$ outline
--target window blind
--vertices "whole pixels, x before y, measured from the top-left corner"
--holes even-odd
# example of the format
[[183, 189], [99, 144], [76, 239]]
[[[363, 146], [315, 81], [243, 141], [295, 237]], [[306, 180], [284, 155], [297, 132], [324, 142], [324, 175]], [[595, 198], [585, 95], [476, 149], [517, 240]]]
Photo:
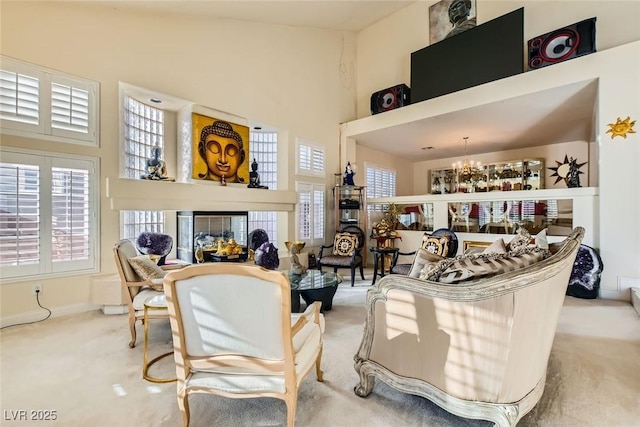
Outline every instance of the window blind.
[[39, 125], [39, 113], [40, 109], [39, 92], [39, 78], [5, 70], [0, 70], [0, 118], [6, 120], [35, 125]]

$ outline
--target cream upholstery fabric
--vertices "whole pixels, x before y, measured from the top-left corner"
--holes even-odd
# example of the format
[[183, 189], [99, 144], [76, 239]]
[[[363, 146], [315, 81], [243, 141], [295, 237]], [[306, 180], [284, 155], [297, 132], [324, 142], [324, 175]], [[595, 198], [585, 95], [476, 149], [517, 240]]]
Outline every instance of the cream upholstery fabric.
[[[142, 321], [144, 313], [144, 301], [149, 298], [163, 292], [163, 284], [162, 279], [141, 278], [132, 267], [129, 260], [138, 257], [137, 251], [131, 242], [127, 239], [123, 239], [116, 243], [113, 248], [115, 261], [121, 282], [123, 293], [128, 297], [126, 301], [129, 314], [129, 324], [131, 339], [129, 346], [133, 348], [136, 342], [136, 331], [135, 327], [138, 320]], [[167, 318], [169, 313], [165, 310], [151, 310], [148, 315], [149, 318]]]
[[425, 271], [425, 267], [427, 266], [426, 272], [429, 270], [428, 266], [435, 266], [439, 262], [446, 258], [445, 257], [430, 252], [425, 249], [420, 248], [416, 253], [410, 270], [408, 274], [410, 277], [417, 278], [420, 276], [421, 272]]
[[355, 366], [361, 380], [354, 392], [365, 397], [373, 390], [375, 377], [384, 379], [386, 383], [400, 390], [425, 397], [455, 414], [464, 417], [490, 420], [501, 426], [515, 426], [519, 419], [535, 406], [544, 390], [547, 365], [557, 323], [575, 258], [585, 230], [578, 226], [552, 256], [529, 266], [488, 278], [475, 280], [454, 286], [397, 275], [387, 275], [370, 289], [367, 296], [367, 315], [362, 342], [355, 358]]
[[217, 394], [229, 397], [251, 397], [268, 396], [283, 399], [287, 404], [288, 411], [287, 426], [293, 427], [299, 385], [315, 365], [318, 381], [323, 381], [320, 366], [323, 344], [324, 318], [320, 313], [320, 302], [312, 303], [304, 313], [292, 315], [290, 303], [290, 285], [286, 275], [256, 266], [231, 263], [210, 263], [191, 266], [165, 275], [164, 284], [174, 341], [174, 354], [178, 383], [178, 401], [186, 426], [189, 420], [188, 395], [195, 392]]

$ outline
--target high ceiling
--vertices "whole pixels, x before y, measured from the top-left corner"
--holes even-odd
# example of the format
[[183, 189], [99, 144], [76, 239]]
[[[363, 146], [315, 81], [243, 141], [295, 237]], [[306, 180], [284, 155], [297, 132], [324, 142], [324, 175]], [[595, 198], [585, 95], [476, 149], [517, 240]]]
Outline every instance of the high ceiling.
[[[593, 121], [598, 85], [585, 83], [552, 89], [535, 94], [508, 99], [501, 102], [395, 125], [357, 135], [358, 144], [414, 161], [432, 160], [463, 155], [464, 148], [463, 137], [469, 136], [468, 154], [475, 154], [573, 141], [592, 141], [594, 136]], [[411, 4], [414, 1], [383, 0], [371, 1], [349, 0], [345, 1], [315, 0], [282, 1], [276, 0], [239, 0], [231, 1], [209, 0], [148, 0], [144, 1], [114, 0], [108, 1], [97, 0], [84, 2], [85, 6], [106, 6], [129, 10], [140, 10], [153, 13], [186, 14], [273, 24], [341, 30], [357, 32]], [[165, 100], [165, 108], [179, 109], [183, 100]], [[381, 115], [404, 114], [399, 111], [388, 111]]]
[[148, 0], [144, 1], [114, 0], [108, 1], [97, 0], [84, 3], [123, 9], [131, 9], [178, 14], [186, 14], [282, 25], [331, 29], [357, 32], [409, 5], [415, 1], [387, 0], [368, 1], [364, 0], [321, 0], [301, 0], [291, 1], [269, 0], [237, 0], [233, 1], [215, 0]]

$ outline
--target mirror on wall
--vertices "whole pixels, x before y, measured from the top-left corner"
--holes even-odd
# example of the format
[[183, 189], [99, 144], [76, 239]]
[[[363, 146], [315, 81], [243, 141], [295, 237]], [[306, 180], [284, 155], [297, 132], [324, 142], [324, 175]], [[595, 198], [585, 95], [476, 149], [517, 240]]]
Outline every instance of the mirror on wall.
[[398, 204], [398, 219], [397, 230], [433, 231], [433, 203], [423, 203], [421, 204]]
[[562, 236], [568, 236], [573, 228], [573, 204], [571, 199], [549, 200], [523, 200], [468, 202], [456, 202], [448, 203], [449, 221], [448, 225], [451, 230], [461, 232], [474, 232], [498, 234], [514, 234], [520, 227], [524, 227], [532, 236], [547, 228], [547, 235]]

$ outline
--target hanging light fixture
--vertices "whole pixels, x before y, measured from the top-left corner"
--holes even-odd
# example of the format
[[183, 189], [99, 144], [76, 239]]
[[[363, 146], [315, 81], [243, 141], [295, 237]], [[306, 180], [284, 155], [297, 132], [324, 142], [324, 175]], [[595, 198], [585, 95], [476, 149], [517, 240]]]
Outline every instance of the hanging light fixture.
[[467, 155], [467, 149], [468, 137], [464, 137], [464, 157], [463, 161], [453, 162], [452, 166], [454, 170], [463, 180], [467, 180], [479, 172], [479, 170], [481, 167], [481, 162], [469, 161]]

